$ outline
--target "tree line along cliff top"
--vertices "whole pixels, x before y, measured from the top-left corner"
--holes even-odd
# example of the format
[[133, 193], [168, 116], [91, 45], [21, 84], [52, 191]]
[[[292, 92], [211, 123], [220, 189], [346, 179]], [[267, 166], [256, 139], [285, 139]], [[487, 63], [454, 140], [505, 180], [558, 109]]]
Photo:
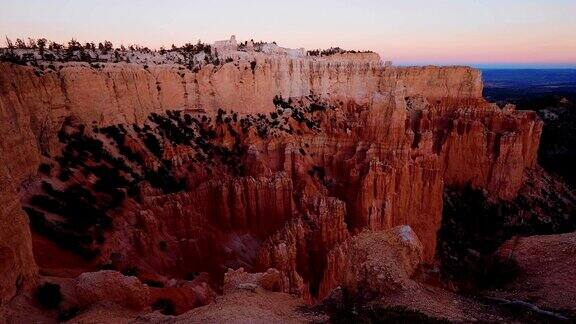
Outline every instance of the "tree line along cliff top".
[[[259, 57], [275, 56], [296, 59], [321, 59], [380, 63], [379, 55], [371, 51], [345, 50], [339, 47], [333, 47], [326, 49], [305, 50], [304, 48], [294, 49], [278, 46], [276, 42], [266, 42], [250, 40], [238, 43], [233, 35], [229, 40], [217, 41], [211, 44], [201, 42], [189, 43], [179, 46], [172, 44], [170, 48], [151, 49], [145, 46], [133, 45], [115, 47], [113, 43], [107, 40], [99, 43], [91, 42], [82, 43], [72, 38], [66, 45], [50, 41], [45, 38], [35, 39], [30, 38], [26, 41], [18, 38], [14, 42], [6, 37], [6, 48], [0, 48], [0, 61], [43, 68], [56, 64], [70, 62], [84, 62], [89, 64], [94, 68], [100, 68], [102, 63], [134, 63], [146, 65], [174, 64], [183, 65], [196, 73], [202, 66], [210, 64], [217, 66], [238, 60], [247, 60], [254, 61]], [[387, 66], [392, 62], [386, 62]]]

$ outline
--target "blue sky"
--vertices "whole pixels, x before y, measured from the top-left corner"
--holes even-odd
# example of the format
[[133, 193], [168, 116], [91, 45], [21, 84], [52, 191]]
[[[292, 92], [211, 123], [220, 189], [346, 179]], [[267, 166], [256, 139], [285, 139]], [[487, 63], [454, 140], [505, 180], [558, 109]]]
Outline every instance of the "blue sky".
[[73, 37], [81, 41], [109, 39], [116, 44], [136, 43], [152, 47], [167, 46], [196, 40], [211, 41], [228, 38], [232, 34], [236, 34], [238, 39], [275, 40], [281, 45], [289, 47], [324, 48], [337, 45], [348, 49], [370, 49], [379, 53], [383, 59], [393, 60], [397, 64], [440, 64], [561, 65], [576, 66], [576, 0], [440, 0], [430, 1], [418, 0], [396, 1], [357, 0], [307, 1], [278, 1], [246, 0], [242, 1], [122, 0], [44, 0], [10, 1], [0, 0], [0, 35], [11, 37], [44, 37], [62, 42]]

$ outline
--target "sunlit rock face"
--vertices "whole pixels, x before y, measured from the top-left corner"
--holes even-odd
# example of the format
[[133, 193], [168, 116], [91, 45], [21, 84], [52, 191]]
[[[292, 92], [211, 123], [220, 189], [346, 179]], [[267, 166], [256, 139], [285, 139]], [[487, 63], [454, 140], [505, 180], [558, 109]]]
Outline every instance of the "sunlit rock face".
[[[207, 64], [195, 72], [177, 64], [108, 63], [97, 69], [85, 63], [65, 63], [42, 71], [0, 62], [0, 181], [1, 217], [0, 244], [1, 296], [4, 300], [32, 283], [38, 267], [51, 274], [92, 270], [105, 266], [120, 270], [137, 269], [140, 277], [185, 278], [200, 272], [211, 273], [217, 290], [228, 268], [262, 272], [274, 267], [279, 289], [313, 299], [329, 293], [336, 248], [342, 249], [351, 237], [364, 230], [383, 230], [408, 224], [419, 240], [419, 255], [425, 263], [434, 261], [436, 235], [441, 219], [444, 185], [483, 188], [496, 198], [513, 199], [521, 186], [524, 170], [534, 166], [542, 125], [533, 113], [499, 108], [484, 101], [480, 71], [465, 67], [433, 67], [407, 68], [382, 65], [376, 53], [348, 53], [325, 57], [255, 53], [247, 57], [245, 53], [219, 65]], [[75, 216], [38, 203], [37, 195], [55, 195], [83, 187], [98, 208], [94, 223], [69, 227]], [[63, 233], [73, 239], [83, 235], [82, 252], [90, 254], [84, 260], [62, 243], [51, 239]], [[98, 181], [115, 168], [120, 183], [104, 186]], [[38, 172], [40, 163], [51, 164], [51, 172]], [[32, 224], [31, 236], [22, 207], [26, 208]], [[160, 151], [155, 152], [150, 136], [155, 137]], [[54, 258], [38, 255], [43, 250], [52, 252]], [[62, 157], [83, 163], [61, 163]]]

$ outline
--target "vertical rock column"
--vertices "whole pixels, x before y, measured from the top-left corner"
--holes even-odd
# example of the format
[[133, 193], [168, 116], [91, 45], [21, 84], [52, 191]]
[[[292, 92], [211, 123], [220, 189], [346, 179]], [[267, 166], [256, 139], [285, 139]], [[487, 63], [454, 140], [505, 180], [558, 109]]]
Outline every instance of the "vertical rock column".
[[31, 288], [35, 285], [37, 270], [32, 252], [32, 246], [31, 235], [26, 216], [21, 208], [19, 199], [14, 185], [15, 181], [9, 174], [7, 169], [3, 163], [0, 163], [0, 272], [0, 306], [6, 304], [19, 290]]

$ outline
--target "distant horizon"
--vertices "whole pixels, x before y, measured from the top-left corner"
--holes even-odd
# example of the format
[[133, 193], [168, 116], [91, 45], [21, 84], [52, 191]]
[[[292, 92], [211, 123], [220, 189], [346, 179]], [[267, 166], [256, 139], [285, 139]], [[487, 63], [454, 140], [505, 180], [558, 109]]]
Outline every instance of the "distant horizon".
[[[456, 62], [444, 61], [437, 62], [429, 61], [408, 61], [400, 59], [396, 61], [385, 58], [382, 53], [378, 53], [373, 51], [380, 56], [382, 62], [387, 61], [392, 61], [393, 65], [406, 67], [413, 66], [468, 66], [480, 69], [571, 69], [576, 69], [576, 62], [572, 63], [552, 63], [530, 62], [500, 62], [488, 63], [468, 62], [454, 61]], [[177, 43], [170, 43], [170, 45], [162, 45], [157, 47], [153, 47], [142, 44], [134, 43], [121, 43], [119, 44], [113, 43], [114, 47], [119, 47], [123, 45], [127, 47], [131, 45], [147, 46], [152, 50], [158, 50], [163, 47], [168, 49], [173, 44], [180, 47], [186, 43], [195, 43], [202, 40], [197, 39], [185, 42], [181, 44]], [[43, 37], [50, 41], [54, 41], [61, 44], [66, 44], [69, 40], [74, 39], [82, 44], [86, 42], [93, 42], [96, 44], [106, 41], [108, 39], [96, 40], [83, 40], [73, 37], [67, 40], [56, 40]], [[0, 48], [6, 48], [8, 39], [13, 43], [19, 38], [25, 41], [29, 38], [36, 39], [41, 38], [44, 36], [35, 37], [11, 37], [8, 35], [4, 35], [4, 44], [0, 45]], [[343, 48], [346, 50], [366, 50], [370, 51], [370, 49]], [[304, 49], [308, 50], [323, 49], [327, 48], [313, 47]], [[223, 39], [219, 39], [205, 42], [210, 44]], [[238, 39], [238, 42], [246, 41], [243, 39]], [[337, 44], [330, 47], [339, 47]], [[280, 42], [278, 46], [283, 46]], [[268, 40], [261, 40], [266, 42]]]
[[221, 0], [217, 5], [204, 1], [167, 0], [162, 2], [151, 0], [130, 0], [118, 1], [106, 0], [80, 1], [58, 0], [45, 1], [37, 0], [18, 1], [0, 0], [0, 36], [7, 36], [13, 39], [27, 37], [35, 38], [44, 37], [61, 43], [76, 37], [78, 41], [97, 41], [110, 40], [116, 45], [140, 44], [152, 48], [201, 40], [210, 43], [236, 35], [238, 40], [275, 41], [283, 47], [313, 49], [337, 46], [352, 50], [371, 50], [379, 54], [383, 60], [391, 60], [396, 65], [464, 65], [480, 67], [523, 68], [576, 68], [576, 0], [510, 0], [506, 1], [488, 0], [463, 1], [459, 0], [438, 0], [433, 3], [423, 0], [388, 1], [330, 0], [281, 2], [258, 0], [235, 1]]
[[[401, 59], [395, 61], [382, 56], [384, 54], [372, 51], [380, 56], [382, 62], [388, 61], [392, 61], [394, 66], [402, 66], [406, 67], [413, 66], [468, 66], [480, 69], [576, 69], [576, 62], [572, 63], [556, 63], [534, 62], [500, 62], [488, 63], [468, 62], [456, 61], [452, 62], [448, 61], [409, 61]], [[170, 43], [170, 45], [163, 45], [156, 47], [148, 46], [143, 44], [133, 43], [113, 43], [114, 47], [136, 45], [149, 47], [152, 50], [158, 50], [163, 47], [168, 49], [173, 44], [180, 47], [186, 43], [195, 43], [202, 40], [197, 39], [185, 42], [181, 44], [177, 43]], [[49, 41], [53, 41], [65, 45], [69, 40], [74, 39], [82, 44], [86, 42], [93, 42], [96, 44], [106, 41], [108, 39], [98, 40], [83, 40], [72, 37], [67, 40], [55, 40], [44, 37]], [[4, 35], [4, 43], [0, 48], [6, 48], [7, 39], [14, 43], [16, 39], [20, 38], [26, 42], [30, 38], [34, 39], [43, 38], [43, 36], [35, 37], [11, 37], [8, 35]], [[344, 48], [346, 50], [364, 50], [371, 51], [370, 49]], [[304, 49], [308, 50], [323, 49], [329, 48], [313, 47]], [[218, 40], [204, 41], [209, 44], [225, 39], [216, 39]], [[243, 39], [238, 39], [238, 42], [246, 41]], [[261, 40], [267, 42], [273, 42], [270, 40]], [[342, 46], [334, 45], [332, 47], [340, 47]], [[280, 43], [277, 45], [285, 47]]]
[[398, 66], [402, 66], [406, 67], [413, 66], [425, 66], [429, 65], [442, 66], [468, 66], [479, 69], [515, 69], [519, 70], [526, 69], [531, 69], [572, 70], [576, 70], [576, 63], [563, 63], [553, 64], [531, 63], [476, 63], [472, 62], [468, 63], [464, 62], [457, 63], [429, 62], [400, 62], [402, 63], [393, 62], [393, 65]]

